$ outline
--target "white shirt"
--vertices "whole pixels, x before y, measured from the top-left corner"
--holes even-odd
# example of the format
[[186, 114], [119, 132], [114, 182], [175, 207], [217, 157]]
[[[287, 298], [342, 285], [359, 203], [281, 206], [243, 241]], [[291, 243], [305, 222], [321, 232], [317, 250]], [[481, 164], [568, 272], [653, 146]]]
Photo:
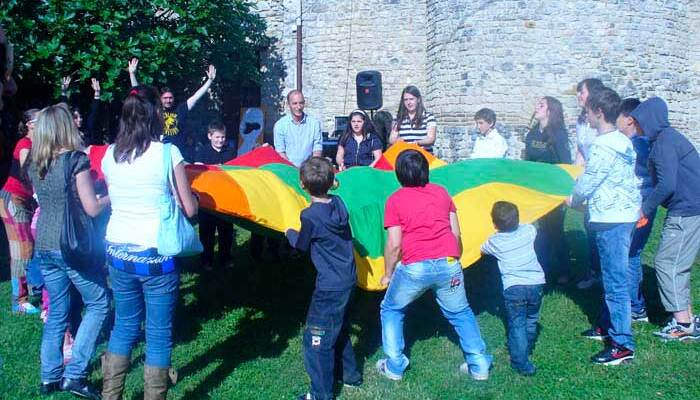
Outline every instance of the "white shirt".
[[[126, 162], [116, 163], [113, 156], [114, 145], [109, 146], [102, 161], [102, 168], [108, 188], [111, 203], [112, 211], [106, 230], [106, 240], [113, 243], [122, 244], [131, 244], [153, 248], [157, 248], [157, 239], [160, 222], [160, 201], [162, 196], [166, 191], [166, 178], [163, 169], [163, 144], [159, 142], [152, 142], [145, 153], [130, 163]], [[173, 145], [171, 149], [171, 157], [173, 167], [182, 162], [183, 158], [177, 147]]]
[[589, 150], [591, 145], [598, 135], [597, 129], [591, 127], [587, 122], [582, 123], [576, 123], [576, 144], [578, 152], [580, 152], [586, 161], [588, 160]]
[[492, 235], [481, 247], [482, 253], [493, 255], [498, 261], [498, 266], [501, 273], [504, 290], [515, 285], [536, 285], [545, 283], [545, 275], [538, 261], [534, 248], [534, 243], [537, 233], [535, 227], [529, 224], [522, 224], [514, 232], [498, 232]]
[[485, 135], [478, 133], [476, 137], [470, 158], [474, 159], [479, 158], [505, 158], [508, 148], [506, 141], [500, 133], [494, 127]]

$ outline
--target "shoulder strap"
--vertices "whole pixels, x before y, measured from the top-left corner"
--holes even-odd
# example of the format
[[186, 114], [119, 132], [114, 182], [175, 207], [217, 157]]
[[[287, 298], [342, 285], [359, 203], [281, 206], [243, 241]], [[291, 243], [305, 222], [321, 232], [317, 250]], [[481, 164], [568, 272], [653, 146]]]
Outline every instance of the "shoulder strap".
[[70, 194], [72, 183], [73, 174], [74, 166], [73, 159], [74, 151], [70, 151], [65, 155], [64, 166], [65, 190], [66, 194]]
[[171, 149], [172, 143], [163, 143], [163, 171], [167, 189], [168, 191], [172, 192], [171, 186], [173, 183], [173, 175], [172, 177], [173, 172], [172, 161]]

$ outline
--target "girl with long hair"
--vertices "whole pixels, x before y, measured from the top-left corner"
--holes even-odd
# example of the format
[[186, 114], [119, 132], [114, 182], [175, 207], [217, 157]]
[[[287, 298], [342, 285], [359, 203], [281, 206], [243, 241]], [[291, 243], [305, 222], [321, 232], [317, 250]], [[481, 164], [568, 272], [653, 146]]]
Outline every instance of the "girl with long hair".
[[416, 86], [409, 85], [402, 90], [400, 103], [396, 118], [390, 134], [389, 142], [392, 144], [399, 140], [420, 145], [427, 151], [432, 153], [434, 143], [436, 139], [436, 120], [432, 113], [425, 110], [423, 103], [422, 96], [419, 90]]
[[576, 128], [576, 150], [575, 165], [584, 165], [587, 158], [589, 148], [595, 138], [598, 134], [596, 129], [592, 128], [588, 122], [586, 116], [585, 105], [590, 93], [601, 89], [605, 87], [599, 79], [593, 78], [588, 78], [581, 81], [577, 84], [577, 100], [578, 106], [582, 109], [577, 119]]
[[12, 156], [10, 173], [0, 193], [0, 213], [6, 232], [9, 243], [12, 290], [12, 312], [19, 314], [36, 314], [41, 311], [29, 302], [29, 288], [27, 282], [26, 271], [31, 260], [34, 248], [34, 238], [31, 231], [31, 222], [35, 207], [33, 196], [33, 190], [26, 176], [25, 165], [32, 147], [36, 117], [39, 110], [31, 109], [23, 113], [19, 128], [21, 137], [15, 146]]
[[[81, 151], [81, 138], [68, 109], [63, 103], [45, 108], [37, 115], [31, 158], [28, 164], [28, 174], [42, 209], [37, 222], [36, 255], [51, 303], [43, 333], [41, 348], [41, 394], [49, 394], [58, 390], [70, 392], [80, 397], [98, 399], [100, 394], [87, 383], [88, 365], [94, 351], [98, 337], [109, 311], [109, 297], [102, 265], [95, 265], [90, 268], [74, 266], [65, 261], [61, 251], [60, 239], [68, 192], [77, 193], [80, 203], [87, 215], [95, 217], [109, 204], [109, 197], [97, 198], [93, 187], [88, 157]], [[71, 285], [75, 288], [86, 308], [73, 344], [71, 361], [64, 366], [62, 347], [71, 312], [72, 297], [77, 293], [71, 290]], [[71, 169], [70, 178], [66, 180], [66, 166]]]
[[[571, 164], [572, 160], [567, 131], [565, 125], [562, 105], [560, 101], [550, 96], [545, 96], [537, 101], [533, 118], [534, 123], [525, 140], [525, 160], [555, 164]], [[536, 251], [540, 262], [546, 274], [550, 275], [554, 273], [554, 266], [557, 266], [558, 284], [567, 284], [570, 279], [570, 264], [567, 245], [564, 239], [564, 219], [565, 215], [564, 206], [559, 206], [539, 220], [539, 234], [535, 244]]]
[[[133, 348], [141, 337], [141, 324], [145, 325], [144, 399], [166, 399], [173, 342], [173, 322], [179, 287], [179, 274], [173, 257], [158, 255], [157, 242], [161, 210], [161, 199], [170, 193], [168, 175], [172, 173], [174, 177], [172, 194], [177, 197], [186, 215], [192, 218], [197, 212], [197, 201], [190, 190], [181, 153], [175, 145], [161, 143], [158, 139], [162, 132], [162, 123], [147, 88], [137, 88], [132, 90], [124, 102], [116, 141], [108, 148], [101, 163], [111, 200], [112, 212], [106, 230], [107, 261], [115, 305], [115, 322], [102, 363], [104, 377], [103, 399], [120, 399]], [[164, 170], [164, 157], [171, 157], [173, 171]]]
[[382, 142], [374, 131], [373, 126], [365, 112], [361, 110], [354, 110], [349, 116], [346, 130], [340, 138], [338, 144], [338, 148], [336, 156], [336, 161], [340, 171], [356, 166], [373, 166], [380, 160], [382, 153]]

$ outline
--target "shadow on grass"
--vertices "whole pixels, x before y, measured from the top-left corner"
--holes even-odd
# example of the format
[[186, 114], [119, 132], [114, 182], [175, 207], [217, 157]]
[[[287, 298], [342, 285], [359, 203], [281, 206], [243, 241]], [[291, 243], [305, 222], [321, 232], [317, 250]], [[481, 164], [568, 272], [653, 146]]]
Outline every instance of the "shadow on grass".
[[[273, 358], [279, 356], [287, 349], [289, 340], [297, 336], [304, 320], [314, 281], [314, 273], [308, 259], [261, 263], [252, 260], [248, 251], [248, 241], [234, 249], [233, 259], [236, 264], [231, 268], [220, 268], [208, 273], [201, 272], [197, 258], [188, 260], [183, 267], [183, 279], [174, 330], [176, 347], [195, 341], [203, 332], [207, 323], [220, 318], [235, 310], [239, 310], [243, 313], [238, 319], [226, 338], [217, 337], [216, 342], [209, 348], [197, 351], [202, 353], [189, 358], [186, 364], [177, 366], [180, 379], [195, 375], [210, 367], [213, 361], [221, 362], [193, 386], [182, 393], [182, 398], [208, 398], [208, 393], [220, 386], [240, 363], [260, 358]], [[134, 393], [133, 399], [142, 398], [143, 392]]]

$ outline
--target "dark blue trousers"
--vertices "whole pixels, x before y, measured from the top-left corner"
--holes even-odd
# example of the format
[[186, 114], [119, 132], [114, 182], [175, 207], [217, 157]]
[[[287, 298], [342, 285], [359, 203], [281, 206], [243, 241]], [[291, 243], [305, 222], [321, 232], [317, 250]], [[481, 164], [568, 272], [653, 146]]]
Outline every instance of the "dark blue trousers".
[[361, 377], [357, 367], [356, 361], [349, 334], [348, 306], [354, 287], [343, 291], [330, 291], [314, 290], [307, 315], [306, 326], [303, 337], [303, 346], [304, 364], [311, 381], [310, 392], [316, 400], [333, 399], [334, 394], [333, 389], [336, 377], [342, 376], [343, 381], [351, 383], [359, 381]]

